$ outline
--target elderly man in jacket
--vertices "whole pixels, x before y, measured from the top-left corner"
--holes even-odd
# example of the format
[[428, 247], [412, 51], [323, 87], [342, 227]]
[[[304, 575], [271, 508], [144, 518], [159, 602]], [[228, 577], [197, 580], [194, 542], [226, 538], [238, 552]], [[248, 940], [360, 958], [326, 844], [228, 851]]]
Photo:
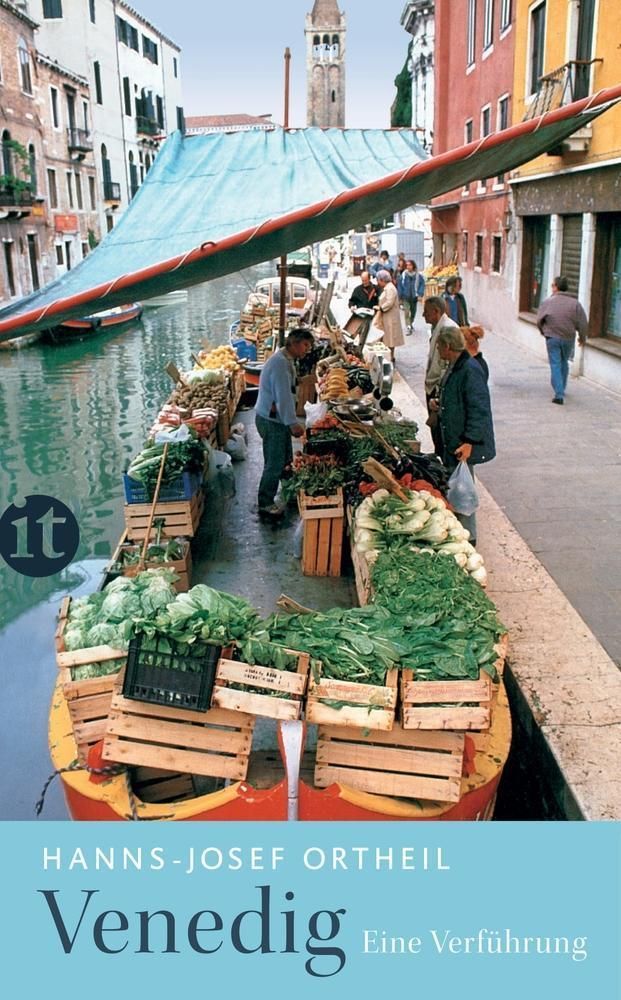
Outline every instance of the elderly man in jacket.
[[[480, 365], [465, 348], [465, 340], [461, 330], [454, 328], [446, 328], [438, 334], [437, 345], [440, 357], [448, 366], [440, 384], [439, 401], [439, 426], [442, 438], [442, 458], [449, 472], [453, 472], [459, 462], [467, 462], [474, 477], [474, 465], [490, 461], [496, 456], [490, 398], [485, 375]], [[458, 514], [459, 520], [469, 531], [473, 545], [476, 540], [476, 516]]]
[[431, 325], [431, 332], [425, 378], [425, 388], [427, 407], [429, 416], [428, 421], [436, 454], [441, 455], [442, 444], [437, 419], [437, 407], [430, 404], [436, 399], [441, 380], [447, 366], [441, 359], [437, 349], [437, 339], [442, 330], [448, 328], [456, 328], [457, 324], [447, 315], [444, 300], [438, 296], [431, 296], [424, 301], [423, 314], [426, 323]]
[[554, 393], [553, 403], [563, 405], [569, 370], [569, 361], [574, 355], [576, 331], [581, 345], [586, 343], [588, 321], [584, 310], [578, 299], [569, 293], [567, 277], [557, 276], [552, 283], [552, 295], [540, 305], [537, 315], [537, 325], [545, 339], [551, 373], [551, 382]]

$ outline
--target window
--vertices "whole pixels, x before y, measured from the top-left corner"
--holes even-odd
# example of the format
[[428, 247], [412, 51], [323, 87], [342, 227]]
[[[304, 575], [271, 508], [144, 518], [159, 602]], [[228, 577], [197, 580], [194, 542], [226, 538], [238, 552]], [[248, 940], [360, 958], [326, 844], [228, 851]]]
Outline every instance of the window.
[[184, 112], [182, 107], [176, 107], [176, 113], [177, 127], [181, 132], [185, 132], [185, 127]]
[[483, 48], [484, 50], [490, 47], [493, 43], [494, 17], [494, 0], [485, 0], [484, 21], [483, 44]]
[[27, 234], [28, 253], [31, 273], [32, 287], [33, 291], [37, 291], [40, 286], [38, 262], [37, 237], [36, 234], [31, 233]]
[[481, 137], [483, 138], [489, 135], [491, 130], [491, 106], [488, 105], [481, 110]]
[[30, 188], [33, 195], [36, 195], [38, 186], [37, 183], [36, 154], [35, 148], [33, 144], [29, 144], [28, 149], [29, 180]]
[[493, 236], [492, 241], [492, 263], [491, 270], [496, 273], [500, 273], [501, 268], [502, 246], [502, 236]]
[[81, 175], [76, 171], [74, 175], [75, 177], [75, 183], [77, 206], [78, 210], [83, 210], [83, 199], [82, 190]]
[[21, 88], [24, 93], [32, 96], [32, 84], [30, 66], [30, 56], [27, 44], [23, 38], [20, 38], [18, 44], [18, 53], [20, 73]]
[[64, 261], [63, 248], [62, 244], [56, 244], [55, 248], [56, 258], [57, 265], [64, 266]]
[[127, 33], [128, 25], [124, 19], [117, 15], [116, 19], [117, 35], [118, 40], [124, 44], [128, 45], [128, 31]]
[[62, 0], [43, 0], [43, 17], [46, 19], [55, 19], [62, 18]]
[[92, 174], [88, 176], [89, 193], [89, 197], [91, 210], [96, 210], [96, 187], [95, 178]]
[[112, 215], [107, 215], [106, 218], [106, 224], [107, 232], [109, 232], [113, 229], [114, 225], [114, 219]]
[[101, 74], [100, 64], [98, 61], [94, 61], [93, 65], [95, 86], [96, 104], [103, 105]]
[[50, 94], [52, 118], [52, 123], [54, 128], [58, 129], [60, 126], [58, 91], [56, 87], [50, 87]]
[[523, 218], [523, 239], [520, 296], [520, 311], [536, 312], [545, 295], [544, 291], [548, 283], [550, 236], [549, 216], [528, 216]]
[[178, 61], [176, 57], [173, 57], [173, 69], [174, 77], [177, 78], [178, 76]]
[[132, 109], [131, 90], [129, 77], [123, 77], [123, 88], [124, 110], [125, 114], [131, 117], [132, 113]]
[[82, 258], [84, 259], [87, 256], [89, 252], [89, 248], [87, 240], [81, 243]]
[[163, 101], [160, 96], [156, 95], [156, 116], [159, 127], [163, 130], [164, 128], [164, 110]]
[[85, 100], [83, 103], [83, 127], [86, 132], [90, 131], [89, 130], [89, 108], [88, 104]]
[[3, 241], [6, 274], [8, 287], [10, 296], [12, 297], [16, 296], [16, 288], [13, 261], [13, 241]]
[[[139, 40], [138, 31], [133, 25], [128, 25], [128, 29], [129, 47], [138, 52], [139, 50]], [[157, 62], [157, 58], [155, 61]]]
[[155, 64], [158, 64], [158, 49], [157, 44], [147, 37], [143, 35], [142, 38], [142, 46], [143, 56]]
[[73, 176], [71, 172], [67, 172], [66, 176], [67, 190], [68, 199], [69, 207], [72, 208], [74, 207], [73, 187]]
[[71, 241], [65, 241], [65, 261], [67, 270], [70, 270], [72, 265], [71, 250]]
[[511, 25], [512, 11], [512, 0], [501, 0], [500, 27], [501, 32], [507, 29]]
[[545, 24], [546, 16], [546, 2], [544, 1], [531, 11], [530, 32], [529, 94], [535, 94], [539, 88], [539, 80], [543, 73], [544, 61]]
[[90, 20], [93, 24], [96, 23], [96, 0], [89, 0], [89, 12]]
[[467, 266], [468, 265], [469, 245], [469, 235], [467, 231], [462, 232], [462, 263]]
[[464, 135], [464, 140], [466, 145], [473, 141], [473, 121], [474, 120], [470, 119], [465, 122]]
[[56, 178], [56, 172], [53, 168], [48, 168], [47, 173], [50, 209], [58, 209], [58, 196]]
[[[505, 95], [499, 99], [498, 103], [497, 118], [497, 126], [498, 132], [509, 128], [509, 95]], [[496, 182], [500, 184], [504, 183], [505, 173], [497, 174]]]
[[480, 269], [483, 265], [483, 234], [477, 234], [475, 240], [475, 267]]
[[6, 175], [13, 175], [13, 159], [11, 143], [11, 136], [9, 131], [5, 129], [2, 134], [2, 172]]
[[138, 178], [138, 172], [136, 164], [134, 161], [134, 155], [132, 151], [129, 151], [129, 169], [130, 191], [130, 198], [134, 197], [138, 191], [139, 187]]
[[468, 0], [467, 17], [467, 65], [470, 66], [474, 64], [476, 55], [476, 9], [477, 5], [476, 0]]

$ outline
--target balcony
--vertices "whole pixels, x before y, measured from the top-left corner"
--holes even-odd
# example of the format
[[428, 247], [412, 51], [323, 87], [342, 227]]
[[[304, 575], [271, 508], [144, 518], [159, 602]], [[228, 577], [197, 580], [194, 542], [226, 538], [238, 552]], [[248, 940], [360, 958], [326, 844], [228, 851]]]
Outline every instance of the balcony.
[[94, 145], [92, 137], [89, 131], [75, 127], [67, 127], [67, 139], [68, 147], [70, 152], [85, 153], [93, 151]]
[[161, 128], [157, 120], [144, 116], [136, 116], [135, 123], [136, 121], [136, 130], [138, 134], [141, 134], [151, 136], [159, 135], [161, 131]]
[[120, 202], [121, 198], [121, 189], [120, 184], [110, 181], [104, 181], [103, 187], [104, 195], [104, 201], [109, 202]]
[[[566, 63], [540, 78], [537, 91], [528, 108], [523, 120], [530, 120], [558, 108], [588, 96], [591, 91], [591, 68], [593, 64], [604, 62], [599, 58], [589, 60], [573, 60]], [[548, 155], [563, 155], [567, 153], [586, 152], [589, 148], [592, 135], [591, 125], [585, 125], [570, 136], [560, 146], [548, 151]]]
[[34, 197], [32, 191], [28, 188], [22, 188], [9, 184], [0, 185], [0, 217], [5, 218], [9, 216], [21, 217], [29, 215], [34, 201]]

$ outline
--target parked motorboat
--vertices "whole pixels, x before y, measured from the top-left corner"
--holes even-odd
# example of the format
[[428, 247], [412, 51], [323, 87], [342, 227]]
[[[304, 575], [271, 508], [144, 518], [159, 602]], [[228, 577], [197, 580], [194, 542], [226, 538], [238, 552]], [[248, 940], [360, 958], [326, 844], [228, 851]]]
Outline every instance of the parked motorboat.
[[132, 303], [115, 307], [75, 319], [69, 319], [47, 332], [49, 339], [53, 342], [70, 337], [83, 336], [96, 331], [120, 326], [130, 322], [139, 320], [142, 314], [143, 308], [141, 303]]

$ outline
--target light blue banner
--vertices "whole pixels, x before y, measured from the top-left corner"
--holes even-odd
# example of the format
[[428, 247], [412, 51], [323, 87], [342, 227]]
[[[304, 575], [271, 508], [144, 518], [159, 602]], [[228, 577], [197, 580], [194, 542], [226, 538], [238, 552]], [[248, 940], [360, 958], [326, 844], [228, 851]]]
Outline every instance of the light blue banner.
[[308, 824], [130, 823], [120, 824], [1, 823], [3, 995], [8, 996], [98, 1000], [137, 997], [158, 1000], [182, 995], [273, 998], [369, 996], [399, 989], [403, 998], [426, 995], [442, 1000], [453, 994], [467, 1000], [545, 998], [613, 1000], [621, 995], [619, 956], [619, 824], [452, 824], [446, 823]]

